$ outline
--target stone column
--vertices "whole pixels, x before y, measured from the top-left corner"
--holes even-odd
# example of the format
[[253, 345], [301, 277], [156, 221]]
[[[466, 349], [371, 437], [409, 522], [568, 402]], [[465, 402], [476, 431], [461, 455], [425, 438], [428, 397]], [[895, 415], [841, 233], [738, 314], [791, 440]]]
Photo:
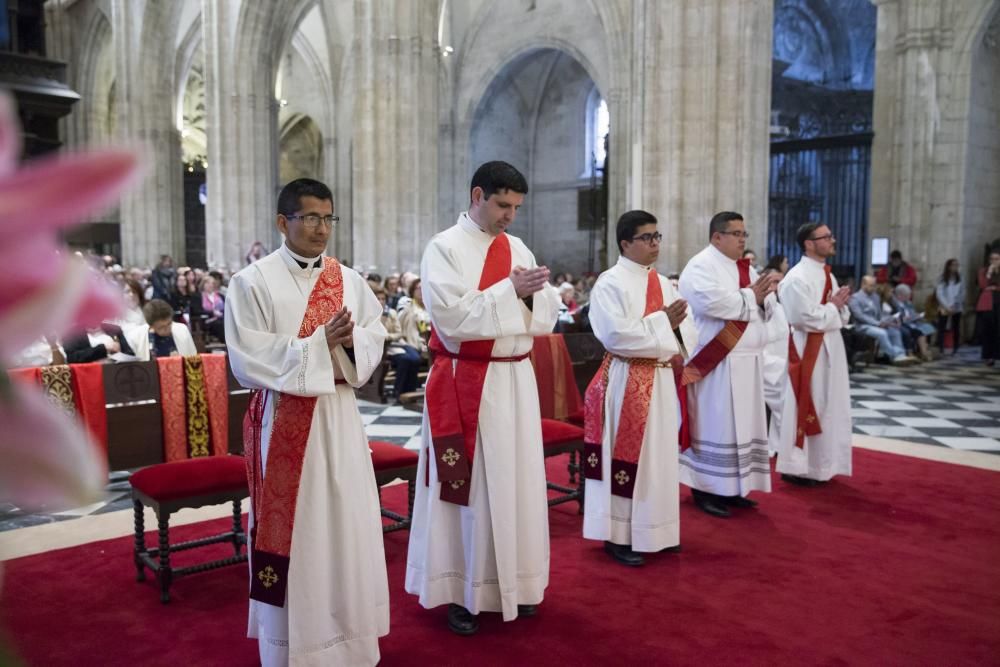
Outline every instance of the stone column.
[[878, 7], [874, 104], [870, 236], [885, 236], [920, 273], [923, 293], [930, 289], [948, 257], [960, 257], [967, 280], [974, 275], [972, 264], [981, 261], [981, 244], [986, 234], [969, 234], [970, 227], [964, 224], [969, 190], [968, 156], [978, 140], [970, 134], [970, 98], [972, 94], [972, 56], [980, 46], [991, 12], [996, 15], [996, 0], [970, 0], [959, 5], [943, 0], [873, 0]]
[[127, 192], [121, 203], [121, 239], [123, 264], [149, 266], [156, 264], [161, 254], [172, 254], [176, 259], [184, 256], [182, 173], [180, 139], [173, 115], [175, 93], [173, 67], [174, 45], [181, 3], [135, 2], [128, 0], [112, 0], [111, 5], [119, 139], [136, 142], [146, 150], [146, 175], [141, 184]]
[[436, 227], [438, 173], [436, 167], [438, 125], [437, 78], [438, 54], [433, 47], [435, 22], [434, 3], [408, 3], [401, 5], [390, 0], [358, 0], [355, 5], [355, 95], [352, 210], [354, 235], [353, 255], [355, 263], [365, 268], [375, 265], [380, 273], [416, 269], [426, 240]]
[[205, 50], [205, 75], [208, 151], [206, 223], [207, 264], [235, 269], [242, 266], [247, 249], [257, 239], [273, 250], [280, 241], [274, 225], [277, 190], [277, 107], [274, 98], [274, 69], [277, 56], [270, 39], [276, 18], [271, 3], [235, 3], [230, 0], [201, 0]]
[[742, 212], [752, 236], [751, 247], [763, 248], [767, 222], [771, 40], [773, 8], [768, 0], [722, 0], [714, 4], [693, 0], [637, 0], [633, 5], [632, 77], [622, 107], [628, 123], [629, 154], [623, 159], [614, 155], [621, 147], [611, 146], [616, 174], [625, 171], [625, 208], [644, 208], [657, 213], [666, 242], [660, 257], [661, 269], [676, 271], [707, 243], [707, 224], [712, 214], [723, 209]]

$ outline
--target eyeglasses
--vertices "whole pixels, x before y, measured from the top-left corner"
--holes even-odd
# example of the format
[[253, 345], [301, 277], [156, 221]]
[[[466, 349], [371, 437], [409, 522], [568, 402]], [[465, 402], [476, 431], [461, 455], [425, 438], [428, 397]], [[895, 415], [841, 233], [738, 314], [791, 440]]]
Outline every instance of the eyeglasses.
[[815, 241], [819, 241], [827, 239], [835, 240], [835, 235], [831, 233], [816, 237], [808, 238], [807, 240]]
[[331, 228], [339, 222], [340, 218], [334, 215], [322, 216], [315, 214], [294, 214], [285, 217], [288, 219], [300, 219], [304, 228], [311, 231], [317, 229], [322, 221], [325, 227]]
[[633, 241], [642, 241], [648, 244], [654, 241], [658, 243], [663, 239], [662, 233], [656, 232], [654, 233], [645, 233], [641, 235], [636, 236], [631, 239]]
[[749, 238], [750, 234], [744, 231], [725, 231], [719, 232], [720, 234], [729, 235], [733, 236], [734, 238], [741, 239], [745, 239]]

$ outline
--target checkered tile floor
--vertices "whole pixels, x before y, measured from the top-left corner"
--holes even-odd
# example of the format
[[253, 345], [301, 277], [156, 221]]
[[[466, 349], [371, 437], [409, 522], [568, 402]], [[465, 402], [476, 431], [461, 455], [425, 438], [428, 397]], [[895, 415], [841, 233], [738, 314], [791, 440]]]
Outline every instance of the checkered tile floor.
[[[1000, 368], [987, 368], [980, 362], [978, 348], [961, 349], [959, 355], [920, 365], [902, 368], [873, 364], [851, 375], [853, 423], [855, 433], [965, 450], [1000, 453]], [[0, 531], [132, 508], [126, 471], [113, 473], [104, 500], [89, 506], [55, 514], [25, 513], [10, 505], [0, 504]], [[360, 402], [360, 411], [369, 438], [390, 442], [414, 450], [420, 446], [421, 415], [397, 406]]]
[[980, 362], [978, 348], [960, 349], [958, 357], [946, 357], [933, 362], [903, 368], [874, 364], [851, 374], [853, 427], [855, 433], [964, 450], [1000, 453], [1000, 367], [988, 368]]

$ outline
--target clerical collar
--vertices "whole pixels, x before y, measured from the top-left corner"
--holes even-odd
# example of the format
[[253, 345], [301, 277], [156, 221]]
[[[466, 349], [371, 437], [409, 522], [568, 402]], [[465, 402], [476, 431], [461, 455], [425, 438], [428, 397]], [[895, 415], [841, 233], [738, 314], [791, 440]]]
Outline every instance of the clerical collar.
[[654, 268], [653, 265], [642, 265], [630, 259], [623, 255], [620, 255], [618, 259], [618, 264], [628, 270], [645, 275]]
[[715, 254], [719, 258], [731, 263], [736, 264], [738, 260], [734, 260], [726, 255], [714, 245], [710, 244], [709, 247]]
[[822, 267], [826, 265], [826, 261], [817, 260], [808, 256], [809, 255], [803, 255], [802, 258], [808, 260], [818, 267]]
[[288, 248], [287, 244], [283, 243], [282, 248], [302, 269], [319, 268], [322, 264], [322, 255], [310, 258], [299, 255]]
[[464, 212], [459, 216], [458, 224], [463, 228], [473, 233], [478, 232], [485, 237], [490, 239], [494, 238], [489, 233], [484, 230], [469, 216], [468, 212]]

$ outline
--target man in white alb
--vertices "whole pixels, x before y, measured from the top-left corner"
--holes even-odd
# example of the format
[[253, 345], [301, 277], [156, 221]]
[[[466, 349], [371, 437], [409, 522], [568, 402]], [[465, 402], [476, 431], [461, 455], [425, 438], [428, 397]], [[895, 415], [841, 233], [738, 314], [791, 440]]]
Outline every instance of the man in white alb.
[[373, 665], [379, 661], [378, 638], [389, 632], [389, 601], [378, 495], [370, 453], [353, 389], [364, 384], [381, 361], [386, 333], [380, 321], [382, 307], [362, 277], [324, 253], [336, 220], [330, 189], [316, 180], [299, 179], [286, 185], [278, 197], [277, 226], [286, 239], [279, 249], [238, 272], [231, 278], [225, 314], [227, 347], [233, 374], [242, 385], [255, 390], [243, 425], [251, 496], [251, 580], [248, 637], [258, 638], [262, 665]]
[[814, 486], [835, 476], [851, 474], [851, 441], [850, 386], [846, 353], [840, 329], [849, 321], [849, 287], [839, 288], [827, 260], [836, 254], [836, 238], [825, 224], [811, 222], [799, 227], [797, 238], [804, 255], [779, 285], [779, 296], [792, 330], [792, 344], [789, 348], [789, 377], [785, 392], [776, 468], [784, 481], [803, 486]]
[[720, 212], [713, 217], [709, 226], [710, 245], [691, 259], [681, 274], [678, 290], [691, 306], [698, 335], [698, 345], [684, 371], [684, 383], [689, 386], [689, 412], [691, 428], [691, 446], [681, 454], [680, 481], [691, 487], [696, 505], [710, 515], [722, 518], [730, 516], [730, 507], [753, 507], [757, 503], [746, 497], [752, 490], [770, 492], [770, 475], [763, 381], [763, 350], [767, 342], [766, 323], [776, 303], [774, 293], [780, 274], [758, 277], [747, 258], [742, 258], [748, 236], [742, 216], [734, 212]]
[[697, 346], [697, 335], [686, 305], [668, 279], [656, 272], [661, 238], [654, 215], [638, 210], [623, 214], [616, 225], [616, 234], [621, 254], [616, 265], [600, 275], [590, 295], [589, 318], [595, 334], [607, 351], [604, 362], [586, 392], [586, 442], [583, 467], [586, 479], [584, 537], [604, 541], [605, 552], [623, 565], [638, 566], [645, 562], [641, 552], [680, 551], [678, 452], [680, 413], [676, 385], [686, 357], [685, 350]]
[[527, 182], [515, 167], [500, 161], [483, 164], [472, 177], [470, 210], [460, 215], [456, 225], [436, 235], [428, 245], [421, 264], [422, 296], [432, 322], [430, 349], [435, 358], [427, 382], [416, 497], [410, 536], [405, 587], [427, 609], [448, 603], [447, 625], [456, 634], [469, 635], [478, 631], [478, 612], [502, 612], [504, 621], [532, 615], [543, 598], [549, 572], [548, 511], [539, 404], [534, 373], [529, 358], [534, 336], [551, 333], [557, 319], [560, 299], [548, 282], [548, 269], [537, 266], [533, 255], [519, 239], [506, 234], [528, 190]]

